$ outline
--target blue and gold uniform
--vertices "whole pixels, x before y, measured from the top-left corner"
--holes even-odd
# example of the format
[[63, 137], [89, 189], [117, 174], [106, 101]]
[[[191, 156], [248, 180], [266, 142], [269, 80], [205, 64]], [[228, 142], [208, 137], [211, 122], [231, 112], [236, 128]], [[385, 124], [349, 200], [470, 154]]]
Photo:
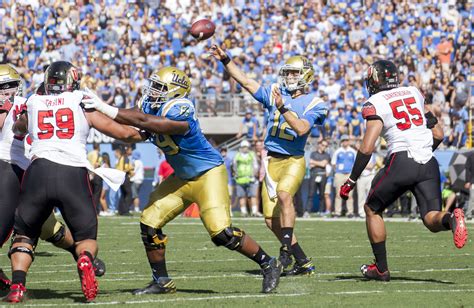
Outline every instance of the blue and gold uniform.
[[[268, 156], [266, 178], [262, 190], [263, 211], [266, 218], [275, 217], [279, 217], [279, 209], [277, 206], [276, 193], [280, 191], [284, 191], [289, 193], [293, 196], [299, 188], [303, 179], [305, 172], [304, 149], [309, 133], [299, 137], [285, 120], [276, 107], [272, 93], [273, 87], [279, 87], [279, 84], [274, 84], [269, 87], [260, 87], [254, 95], [255, 99], [261, 103], [269, 112], [265, 142], [265, 146], [268, 151]], [[307, 120], [311, 127], [315, 125], [322, 125], [328, 113], [328, 107], [320, 98], [312, 94], [303, 94], [293, 99], [288, 91], [282, 90], [281, 92], [283, 101], [286, 108], [298, 118]]]
[[197, 203], [200, 209], [200, 213], [203, 223], [212, 238], [230, 225], [230, 202], [227, 185], [227, 172], [220, 154], [209, 143], [203, 135], [198, 121], [195, 115], [195, 110], [192, 102], [184, 98], [170, 100], [157, 108], [151, 108], [151, 104], [143, 103], [142, 110], [146, 113], [164, 117], [176, 121], [187, 121], [189, 125], [188, 131], [183, 135], [170, 135], [152, 134], [149, 139], [164, 152], [168, 163], [174, 168], [174, 173], [166, 179], [151, 193], [149, 201], [142, 214], [141, 222], [146, 225], [159, 230], [170, 221], [180, 214], [192, 203]]

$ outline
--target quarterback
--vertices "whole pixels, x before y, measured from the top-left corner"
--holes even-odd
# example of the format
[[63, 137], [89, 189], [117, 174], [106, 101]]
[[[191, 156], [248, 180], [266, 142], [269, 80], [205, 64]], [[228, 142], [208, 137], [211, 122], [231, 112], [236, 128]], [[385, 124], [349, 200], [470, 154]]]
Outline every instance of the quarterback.
[[230, 213], [230, 203], [227, 185], [227, 172], [220, 154], [211, 146], [202, 133], [192, 102], [186, 98], [191, 89], [191, 83], [185, 72], [173, 67], [164, 67], [151, 75], [138, 109], [119, 109], [105, 104], [94, 93], [86, 93], [92, 98], [84, 100], [85, 108], [94, 108], [120, 123], [134, 126], [147, 132], [149, 140], [165, 153], [166, 159], [173, 168], [175, 172], [164, 180], [151, 194], [148, 204], [143, 211], [140, 222], [142, 238], [152, 272], [153, 281], [145, 288], [134, 291], [136, 295], [147, 294], [172, 293], [176, 291], [175, 283], [168, 275], [165, 259], [165, 250], [168, 239], [162, 230], [165, 225], [183, 212], [193, 201], [199, 205], [201, 219], [213, 242], [218, 246], [223, 246], [231, 250], [236, 250], [261, 266], [263, 275], [262, 292], [269, 293], [277, 287], [281, 271], [281, 265], [279, 261], [271, 257], [245, 232], [231, 224]]
[[267, 159], [264, 163], [266, 168], [266, 174], [262, 189], [263, 212], [267, 226], [271, 229], [282, 245], [280, 249], [280, 261], [285, 268], [290, 266], [292, 262], [291, 254], [295, 257], [294, 267], [285, 274], [290, 275], [313, 274], [314, 266], [310, 258], [306, 256], [293, 233], [295, 221], [295, 210], [293, 204], [293, 197], [298, 190], [304, 178], [305, 170], [304, 148], [311, 128], [315, 125], [321, 125], [327, 116], [327, 106], [319, 97], [308, 93], [308, 88], [314, 77], [314, 70], [312, 64], [306, 57], [300, 56], [290, 57], [281, 68], [279, 72], [279, 84], [273, 84], [268, 87], [261, 86], [258, 82], [247, 77], [236, 65], [222, 49], [215, 45], [212, 48], [212, 54], [223, 63], [228, 73], [259, 102], [269, 111], [266, 136], [264, 143], [268, 152]]

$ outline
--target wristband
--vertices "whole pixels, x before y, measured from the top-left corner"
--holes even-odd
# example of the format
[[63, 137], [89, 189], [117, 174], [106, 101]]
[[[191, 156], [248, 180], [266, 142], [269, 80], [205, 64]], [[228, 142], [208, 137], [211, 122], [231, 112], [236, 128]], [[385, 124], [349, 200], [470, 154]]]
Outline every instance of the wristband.
[[97, 107], [98, 111], [99, 111], [104, 114], [108, 117], [112, 119], [114, 119], [116, 118], [119, 111], [120, 110], [116, 107], [111, 106], [104, 103], [102, 103]]
[[225, 66], [230, 63], [231, 60], [229, 56], [226, 54], [226, 57], [220, 60], [223, 65]]
[[284, 115], [283, 114], [289, 111], [289, 109], [287, 109], [284, 105], [282, 106], [278, 108], [277, 108], [280, 113], [280, 114]]

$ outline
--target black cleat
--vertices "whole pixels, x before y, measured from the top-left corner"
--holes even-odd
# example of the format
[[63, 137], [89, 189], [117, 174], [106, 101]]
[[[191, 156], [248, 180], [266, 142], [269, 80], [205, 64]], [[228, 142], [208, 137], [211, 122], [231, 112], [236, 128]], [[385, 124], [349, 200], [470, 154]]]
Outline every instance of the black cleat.
[[390, 273], [388, 270], [382, 273], [379, 271], [375, 263], [371, 264], [366, 264], [362, 265], [360, 269], [364, 277], [365, 278], [371, 280], [376, 280], [383, 281], [387, 282], [390, 281]]
[[296, 261], [292, 269], [284, 273], [286, 277], [287, 276], [306, 275], [310, 275], [314, 274], [315, 270], [315, 267], [310, 258], [306, 258], [308, 259], [298, 260]]
[[289, 246], [284, 245], [280, 247], [280, 254], [278, 259], [281, 264], [283, 268], [283, 269], [287, 269], [293, 262], [292, 255], [288, 247]]
[[3, 270], [0, 269], [0, 290], [9, 290], [11, 285], [11, 281], [6, 275], [3, 271]]
[[106, 266], [104, 262], [100, 259], [96, 257], [93, 261], [93, 263], [95, 274], [98, 277], [100, 277], [104, 275], [106, 271]]
[[153, 280], [148, 286], [142, 289], [138, 289], [132, 292], [133, 295], [157, 294], [175, 293], [176, 291], [176, 287], [174, 282], [171, 278], [167, 277], [160, 277], [157, 281]]
[[272, 258], [269, 262], [262, 264], [261, 268], [262, 268], [263, 279], [262, 286], [262, 293], [269, 293], [271, 292], [278, 286], [282, 270], [282, 266], [280, 262], [275, 258]]

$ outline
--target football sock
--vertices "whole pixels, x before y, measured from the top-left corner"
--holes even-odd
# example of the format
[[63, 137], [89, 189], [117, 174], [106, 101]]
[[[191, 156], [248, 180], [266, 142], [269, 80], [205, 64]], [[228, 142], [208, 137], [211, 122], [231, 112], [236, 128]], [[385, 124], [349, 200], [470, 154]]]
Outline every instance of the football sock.
[[297, 242], [291, 246], [291, 251], [293, 255], [297, 261], [302, 261], [307, 259], [307, 257], [306, 255], [300, 246], [298, 242]]
[[77, 261], [78, 257], [75, 250], [76, 247], [75, 244], [71, 245], [70, 247], [66, 248], [63, 249], [71, 253], [75, 261]]
[[286, 245], [289, 249], [291, 247], [291, 243], [293, 234], [293, 228], [289, 228], [285, 227], [283, 228], [281, 228], [281, 233], [282, 237], [281, 241], [282, 245]]
[[450, 219], [451, 221], [451, 215], [450, 213], [446, 213], [443, 217], [441, 222], [442, 224], [447, 230], [451, 230]]
[[24, 287], [26, 284], [26, 273], [25, 271], [17, 270], [12, 272], [12, 284], [17, 284], [21, 283]]
[[371, 243], [372, 248], [376, 261], [376, 265], [379, 271], [382, 273], [388, 270], [387, 258], [385, 241], [377, 243]]
[[155, 263], [151, 263], [150, 261], [150, 267], [152, 268], [153, 276], [154, 280], [157, 281], [159, 277], [168, 277], [168, 276], [165, 259], [162, 259], [164, 260]]
[[271, 257], [260, 247], [258, 251], [252, 259], [261, 266], [262, 264], [267, 263], [271, 260]]

